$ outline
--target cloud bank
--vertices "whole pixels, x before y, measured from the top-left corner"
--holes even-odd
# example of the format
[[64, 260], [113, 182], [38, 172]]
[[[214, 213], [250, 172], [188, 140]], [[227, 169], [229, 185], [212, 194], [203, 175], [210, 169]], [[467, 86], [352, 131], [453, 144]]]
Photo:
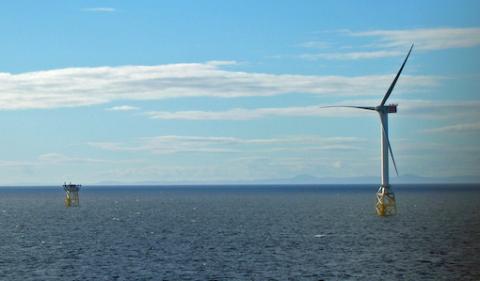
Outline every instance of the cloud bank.
[[[209, 97], [228, 98], [258, 96], [272, 96], [290, 93], [301, 93], [328, 96], [359, 96], [378, 95], [384, 92], [392, 80], [392, 75], [349, 76], [322, 76], [256, 73], [226, 70], [221, 67], [232, 62], [213, 62], [158, 65], [154, 66], [132, 66], [69, 68], [13, 74], [9, 73], [0, 73], [0, 110], [41, 109], [95, 105], [118, 101], [154, 100], [191, 97]], [[404, 75], [402, 79], [402, 89], [408, 90], [436, 86], [441, 78], [431, 76], [412, 76]]]

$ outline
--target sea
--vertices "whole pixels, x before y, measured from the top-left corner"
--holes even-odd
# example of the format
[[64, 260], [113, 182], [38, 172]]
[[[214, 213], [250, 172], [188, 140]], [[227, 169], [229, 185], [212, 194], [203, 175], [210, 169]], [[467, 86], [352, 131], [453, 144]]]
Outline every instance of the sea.
[[374, 208], [377, 185], [292, 185], [228, 186], [84, 186], [80, 192], [80, 206], [76, 208], [65, 208], [63, 187], [0, 187], [0, 280], [280, 280], [480, 280], [480, 185], [433, 185], [395, 185], [398, 213], [392, 217], [378, 217]]

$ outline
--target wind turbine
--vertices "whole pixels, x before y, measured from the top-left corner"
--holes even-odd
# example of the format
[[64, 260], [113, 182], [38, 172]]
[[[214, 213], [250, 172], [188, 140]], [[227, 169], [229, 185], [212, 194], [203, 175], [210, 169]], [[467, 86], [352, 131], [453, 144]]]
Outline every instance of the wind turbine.
[[373, 107], [361, 106], [326, 106], [329, 107], [344, 107], [351, 108], [374, 111], [378, 112], [381, 123], [381, 184], [376, 195], [377, 200], [376, 205], [376, 211], [379, 216], [385, 216], [394, 215], [396, 212], [396, 202], [394, 193], [389, 182], [389, 153], [390, 155], [397, 175], [398, 177], [398, 172], [388, 135], [388, 114], [397, 112], [397, 104], [385, 104], [387, 100], [390, 96], [409, 57], [414, 45], [412, 44], [408, 53], [393, 81], [379, 105]]

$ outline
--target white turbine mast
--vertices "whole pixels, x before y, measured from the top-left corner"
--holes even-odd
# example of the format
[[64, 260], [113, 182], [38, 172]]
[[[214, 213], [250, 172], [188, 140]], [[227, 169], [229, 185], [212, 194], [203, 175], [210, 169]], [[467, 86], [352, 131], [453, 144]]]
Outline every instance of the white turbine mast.
[[408, 53], [393, 81], [387, 91], [380, 104], [374, 107], [360, 106], [352, 106], [348, 105], [340, 106], [325, 106], [328, 107], [343, 107], [375, 111], [379, 114], [381, 126], [381, 184], [377, 192], [376, 212], [380, 216], [385, 216], [394, 215], [396, 212], [396, 202], [394, 193], [389, 182], [389, 154], [391, 156], [395, 171], [398, 177], [398, 172], [395, 160], [388, 136], [388, 113], [397, 113], [397, 104], [392, 104], [384, 105], [390, 96], [407, 61], [414, 46], [413, 44], [412, 44]]

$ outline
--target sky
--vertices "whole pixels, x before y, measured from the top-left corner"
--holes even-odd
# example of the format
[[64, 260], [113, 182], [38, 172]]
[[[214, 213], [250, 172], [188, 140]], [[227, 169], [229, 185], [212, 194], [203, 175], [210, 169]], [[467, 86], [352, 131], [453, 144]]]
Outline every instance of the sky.
[[390, 140], [401, 176], [415, 175], [434, 178], [479, 176], [480, 160], [480, 92], [480, 1], [131, 1], [3, 1], [0, 5], [0, 185], [45, 184], [60, 184], [66, 181], [87, 184], [115, 182], [124, 183], [163, 182], [192, 183], [258, 181], [307, 175], [323, 178], [380, 177], [380, 122], [376, 113], [337, 108], [321, 108], [327, 105], [350, 105], [375, 106], [379, 104], [412, 44], [416, 45], [388, 102], [398, 104], [398, 113], [389, 115]]

